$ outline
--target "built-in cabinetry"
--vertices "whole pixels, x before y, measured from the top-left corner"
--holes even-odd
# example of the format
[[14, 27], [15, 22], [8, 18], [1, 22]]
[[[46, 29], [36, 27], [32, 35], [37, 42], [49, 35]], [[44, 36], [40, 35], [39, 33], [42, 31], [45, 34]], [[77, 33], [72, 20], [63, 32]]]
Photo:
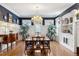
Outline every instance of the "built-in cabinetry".
[[63, 16], [65, 17], [61, 20], [61, 30], [63, 42], [64, 43], [67, 45], [69, 45], [70, 42], [68, 41], [74, 38], [72, 38], [73, 36], [73, 16], [65, 16], [67, 17]]
[[56, 23], [59, 24], [57, 26], [58, 38], [59, 36], [58, 40], [60, 44], [61, 44], [73, 52], [77, 51], [76, 50], [76, 48], [75, 44], [76, 46], [75, 42], [76, 40], [75, 33], [76, 29], [75, 28], [75, 21], [77, 20], [76, 17], [76, 10], [72, 10], [72, 11], [64, 15], [59, 17], [56, 19]]

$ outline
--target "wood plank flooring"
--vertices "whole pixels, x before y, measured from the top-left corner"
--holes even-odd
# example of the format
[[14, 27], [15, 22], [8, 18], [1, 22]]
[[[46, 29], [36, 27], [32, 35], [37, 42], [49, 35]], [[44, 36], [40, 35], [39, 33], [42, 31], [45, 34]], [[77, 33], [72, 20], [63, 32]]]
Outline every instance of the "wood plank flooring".
[[[49, 56], [76, 56], [76, 54], [75, 54], [61, 45], [58, 43], [53, 41], [50, 43], [51, 53], [50, 52]], [[24, 42], [23, 41], [19, 41], [16, 46], [15, 45], [13, 49], [9, 49], [8, 53], [7, 51], [4, 51], [0, 52], [0, 56], [25, 56], [24, 51]]]
[[23, 41], [19, 41], [18, 43], [17, 41], [17, 45], [15, 45], [14, 44], [13, 49], [8, 48], [10, 49], [7, 51], [5, 50], [0, 53], [0, 56], [22, 56], [24, 53], [24, 42]]
[[76, 54], [72, 52], [68, 49], [64, 47], [60, 44], [57, 42], [51, 42], [50, 47], [51, 47], [51, 51], [50, 56], [76, 56]]

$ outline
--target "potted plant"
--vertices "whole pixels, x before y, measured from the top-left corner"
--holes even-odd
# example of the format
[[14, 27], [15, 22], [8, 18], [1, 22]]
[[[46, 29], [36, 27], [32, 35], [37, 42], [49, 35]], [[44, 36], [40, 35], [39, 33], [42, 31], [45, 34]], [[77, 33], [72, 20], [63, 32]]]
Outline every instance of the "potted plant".
[[56, 26], [53, 24], [52, 24], [48, 26], [48, 29], [47, 36], [50, 40], [54, 40], [56, 37]]
[[21, 25], [21, 31], [22, 39], [24, 40], [30, 35], [28, 33], [29, 27], [26, 23], [25, 25]]

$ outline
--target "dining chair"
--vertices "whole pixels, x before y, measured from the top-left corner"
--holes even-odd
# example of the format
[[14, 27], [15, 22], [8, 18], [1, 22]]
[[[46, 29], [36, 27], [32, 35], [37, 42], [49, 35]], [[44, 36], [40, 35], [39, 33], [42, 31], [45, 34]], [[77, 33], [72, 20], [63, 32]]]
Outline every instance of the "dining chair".
[[27, 52], [27, 55], [31, 55], [32, 54], [33, 46], [33, 41], [25, 41], [25, 52], [24, 50], [25, 54], [25, 56]]

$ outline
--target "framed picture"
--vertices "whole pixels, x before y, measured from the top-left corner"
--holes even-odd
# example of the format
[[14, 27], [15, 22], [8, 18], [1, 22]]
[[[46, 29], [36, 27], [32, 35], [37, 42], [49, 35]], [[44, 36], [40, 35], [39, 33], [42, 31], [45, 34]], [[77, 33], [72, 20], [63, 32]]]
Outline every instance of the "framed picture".
[[74, 22], [73, 21], [73, 17], [70, 17], [70, 23]]
[[69, 23], [69, 19], [67, 18], [65, 18], [65, 24], [68, 24]]
[[9, 22], [12, 23], [12, 19], [13, 19], [11, 14], [9, 14]]
[[64, 24], [64, 20], [60, 20], [62, 24]]
[[7, 22], [8, 21], [7, 16], [8, 15], [3, 15], [3, 21]]

